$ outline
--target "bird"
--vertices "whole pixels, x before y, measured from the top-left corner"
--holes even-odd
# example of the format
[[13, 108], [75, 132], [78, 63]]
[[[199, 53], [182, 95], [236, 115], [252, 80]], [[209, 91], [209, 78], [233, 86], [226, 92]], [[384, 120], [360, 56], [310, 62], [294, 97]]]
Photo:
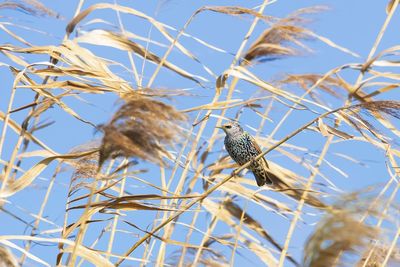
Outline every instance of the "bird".
[[270, 173], [268, 163], [264, 157], [259, 158], [257, 161], [253, 159], [263, 152], [262, 151], [254, 138], [240, 126], [240, 124], [236, 122], [229, 122], [217, 127], [223, 130], [226, 135], [224, 141], [225, 148], [230, 156], [237, 164], [242, 165], [250, 161], [252, 161], [248, 168], [253, 173], [258, 186], [269, 185], [269, 186], [273, 185], [273, 177], [276, 176]]

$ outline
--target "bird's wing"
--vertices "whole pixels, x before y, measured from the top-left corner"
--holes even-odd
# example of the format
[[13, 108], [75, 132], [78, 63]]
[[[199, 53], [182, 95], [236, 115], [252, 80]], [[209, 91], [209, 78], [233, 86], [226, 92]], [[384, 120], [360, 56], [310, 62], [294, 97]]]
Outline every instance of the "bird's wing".
[[[257, 152], [260, 154], [262, 153], [262, 151], [260, 147], [256, 141], [255, 138], [254, 138], [250, 135], [249, 135], [252, 142]], [[265, 162], [267, 168], [269, 169], [268, 163], [267, 162], [265, 158], [264, 159], [264, 155], [263, 157], [260, 158]]]
[[[267, 183], [271, 185], [272, 184], [274, 184], [273, 176], [274, 177], [276, 176], [269, 171], [269, 166], [267, 161], [264, 157], [264, 156], [259, 159], [263, 162], [264, 167], [267, 170], [264, 170], [265, 177], [257, 177], [256, 175], [257, 182], [260, 187], [260, 185], [258, 181], [261, 178], [263, 178], [263, 183], [261, 184]], [[262, 151], [260, 147], [254, 138], [250, 135], [249, 134], [252, 143], [259, 155], [260, 153], [261, 155]]]

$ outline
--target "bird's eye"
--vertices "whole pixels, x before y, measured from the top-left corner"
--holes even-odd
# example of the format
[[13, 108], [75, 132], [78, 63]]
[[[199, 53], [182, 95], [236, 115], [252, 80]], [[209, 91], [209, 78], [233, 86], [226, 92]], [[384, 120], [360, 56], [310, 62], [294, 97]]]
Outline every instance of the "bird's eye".
[[225, 128], [229, 129], [233, 127], [231, 125], [227, 125], [226, 124]]

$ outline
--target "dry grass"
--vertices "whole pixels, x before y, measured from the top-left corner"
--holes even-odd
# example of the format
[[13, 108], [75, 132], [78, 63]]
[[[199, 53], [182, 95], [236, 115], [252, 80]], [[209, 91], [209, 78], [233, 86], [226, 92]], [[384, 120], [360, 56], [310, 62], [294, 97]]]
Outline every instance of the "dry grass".
[[134, 94], [129, 97], [125, 97], [125, 102], [119, 110], [114, 115], [109, 123], [101, 127], [104, 134], [100, 148], [99, 166], [101, 167], [105, 160], [119, 156], [139, 158], [145, 160], [161, 164], [163, 163], [163, 157], [168, 156], [168, 152], [163, 145], [176, 143], [183, 136], [178, 124], [187, 118], [174, 108], [157, 100], [153, 100], [147, 97]]
[[[310, 7], [288, 12], [288, 16], [276, 17], [268, 5], [285, 5], [279, 1], [264, 1], [256, 8], [245, 6], [204, 6], [186, 15], [189, 19], [182, 26], [174, 21], [162, 21], [135, 8], [135, 4], [101, 3], [93, 4], [80, 0], [74, 14], [61, 14], [68, 19], [57, 21], [65, 26], [64, 39], [54, 41], [52, 33], [36, 30], [24, 20], [16, 22], [9, 17], [0, 17], [0, 31], [12, 41], [0, 42], [0, 66], [11, 82], [3, 93], [8, 101], [0, 112], [1, 216], [9, 224], [23, 224], [21, 232], [1, 230], [0, 266], [37, 265], [84, 266], [90, 263], [97, 266], [147, 265], [164, 266], [233, 266], [243, 263], [273, 266], [385, 266], [399, 261], [398, 232], [399, 219], [394, 213], [398, 208], [399, 172], [400, 100], [394, 97], [399, 86], [397, 74], [399, 46], [381, 47], [387, 28], [395, 17], [399, 0], [388, 1], [386, 18], [366, 59], [362, 60], [358, 54], [309, 29], [310, 16], [323, 16], [324, 7]], [[274, 187], [257, 188], [245, 170], [250, 163], [237, 167], [222, 149], [221, 131], [214, 127], [231, 118], [239, 120], [255, 137], [262, 148], [277, 182]], [[335, 67], [325, 73], [272, 73], [271, 60], [299, 56], [316, 57], [321, 55], [311, 49], [310, 40], [353, 57], [350, 63]], [[247, 32], [234, 32], [242, 41], [228, 44], [194, 34], [191, 26], [199, 26], [207, 16], [247, 25]], [[32, 20], [60, 19], [61, 15], [35, 0], [1, 2], [0, 9], [21, 11]], [[366, 185], [371, 182], [365, 169], [370, 164], [378, 175], [379, 183], [367, 198], [355, 193], [335, 201], [345, 191], [349, 194], [349, 184]], [[72, 149], [64, 147], [77, 145], [70, 136], [81, 129], [96, 132], [100, 138]], [[118, 107], [114, 114], [99, 115], [104, 104]], [[361, 146], [370, 154], [361, 157], [355, 153]], [[61, 136], [52, 136], [51, 130], [62, 128]], [[307, 241], [303, 229], [311, 233]], [[51, 244], [51, 254], [43, 244]], [[232, 46], [238, 48], [235, 53], [229, 52]], [[145, 36], [141, 30], [151, 28]], [[103, 14], [115, 14], [115, 19]], [[43, 38], [39, 45], [37, 37]]]
[[262, 58], [268, 60], [275, 59], [284, 56], [292, 56], [297, 55], [301, 52], [292, 46], [295, 45], [309, 51], [312, 50], [302, 43], [303, 39], [311, 38], [310, 31], [302, 25], [309, 21], [301, 16], [308, 13], [316, 13], [323, 9], [319, 7], [313, 7], [299, 10], [285, 18], [274, 21], [271, 26], [262, 33], [243, 56], [245, 65], [249, 64], [254, 60]]
[[10, 250], [5, 247], [1, 246], [0, 249], [0, 266], [3, 267], [14, 267], [18, 266], [18, 262], [16, 258], [10, 251]]
[[36, 16], [50, 16], [58, 18], [60, 16], [56, 12], [49, 8], [48, 8], [40, 2], [36, 0], [23, 0], [21, 4], [21, 2], [13, 1], [6, 1], [2, 3], [0, 3], [0, 9], [18, 9]]
[[369, 219], [378, 218], [381, 216], [388, 217], [388, 215], [383, 214], [379, 211], [384, 210], [382, 203], [377, 203], [372, 208], [369, 204], [374, 199], [370, 196], [366, 197], [361, 194], [356, 193], [344, 197], [333, 206], [333, 210], [322, 218], [316, 228], [307, 241], [304, 253], [304, 266], [333, 266], [337, 265], [342, 266], [354, 266], [358, 261], [361, 266], [365, 263], [369, 266], [382, 266], [383, 259], [379, 259], [380, 250], [375, 250], [373, 255], [369, 259], [367, 264], [363, 250], [366, 253], [372, 249], [372, 244], [383, 242], [384, 238], [379, 228], [368, 224], [363, 220], [359, 221], [361, 217], [368, 213]]

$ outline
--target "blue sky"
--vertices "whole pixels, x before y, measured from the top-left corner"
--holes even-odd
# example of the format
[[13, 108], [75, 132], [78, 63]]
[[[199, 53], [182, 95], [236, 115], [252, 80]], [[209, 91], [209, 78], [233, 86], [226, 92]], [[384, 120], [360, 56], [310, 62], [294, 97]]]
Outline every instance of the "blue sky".
[[[277, 1], [266, 7], [264, 14], [282, 17], [300, 8], [327, 4], [329, 10], [309, 16], [314, 19], [309, 28], [315, 32], [360, 55], [358, 58], [342, 52], [316, 40], [306, 42], [314, 51], [297, 57], [285, 58], [258, 64], [250, 68], [253, 73], [267, 81], [277, 80], [285, 74], [324, 73], [345, 63], [364, 63], [386, 17], [385, 8], [387, 1], [363, 1], [359, 0], [315, 1]], [[228, 52], [223, 53], [207, 48], [190, 37], [182, 37], [179, 42], [186, 47], [218, 76], [229, 67], [253, 19], [249, 16], [234, 17], [210, 12], [203, 12], [196, 17], [186, 32]], [[329, 151], [327, 159], [347, 173], [348, 177], [343, 177], [326, 163], [322, 164], [321, 171], [345, 192], [361, 189], [369, 185], [384, 183], [389, 179], [384, 151], [362, 142], [338, 140]], [[34, 45], [59, 45], [64, 36], [66, 25], [74, 14], [78, 1], [53, 1], [47, 0], [42, 2], [60, 14], [62, 18], [34, 17], [18, 10], [0, 9], [0, 21], [28, 26], [41, 32], [11, 26], [9, 27]], [[167, 70], [162, 70], [153, 84], [153, 88], [170, 89], [184, 89], [193, 96], [180, 96], [167, 101], [179, 109], [184, 109], [210, 102], [215, 92], [215, 78], [210, 75], [198, 64], [184, 56], [175, 49], [168, 60], [186, 70], [204, 77], [208, 80], [203, 89], [193, 82], [181, 78]], [[55, 121], [51, 126], [37, 132], [37, 136], [58, 153], [66, 153], [75, 147], [101, 137], [91, 126], [79, 122], [56, 106], [44, 114], [41, 119]], [[118, 1], [118, 4], [132, 7], [176, 29], [180, 29], [195, 10], [205, 5], [257, 7], [262, 1], [150, 1]], [[53, 163], [35, 182], [33, 186], [13, 196], [5, 207], [30, 223], [35, 219], [29, 212], [37, 213], [57, 163]], [[71, 98], [65, 99], [66, 103], [84, 118], [96, 124], [106, 123], [119, 105], [116, 95], [84, 95], [91, 105], [83, 105], [79, 100]], [[40, 230], [52, 229], [63, 225], [65, 201], [71, 174], [71, 168], [65, 168], [63, 174], [58, 176], [45, 211], [45, 217], [56, 224], [41, 223]], [[290, 221], [251, 204], [247, 211], [274, 236], [279, 243], [283, 244]], [[300, 260], [305, 241], [319, 215], [314, 216], [315, 210], [305, 208], [310, 213], [303, 218], [290, 245], [290, 253]], [[157, 30], [148, 23], [129, 15], [121, 14], [121, 19], [126, 30], [165, 44], [165, 40]], [[306, 111], [295, 111], [275, 135], [274, 139], [279, 140], [314, 117], [313, 113]], [[311, 152], [320, 153], [325, 138], [318, 133], [305, 132], [290, 140], [290, 144], [307, 148]], [[79, 30], [85, 31], [101, 28], [119, 30], [101, 23], [81, 26], [94, 18], [101, 18], [118, 26], [117, 14], [111, 10], [95, 11], [78, 25]], [[31, 233], [27, 226], [0, 212], [0, 235]], [[114, 60], [129, 67], [129, 61], [126, 52], [101, 46], [83, 45], [99, 56]], [[2, 92], [0, 96], [0, 111], [6, 111], [14, 78], [6, 67], [0, 67], [0, 79], [2, 83]], [[398, 44], [399, 15], [397, 10], [378, 48], [378, 52]], [[273, 109], [262, 131], [262, 136], [268, 136], [286, 111], [286, 107], [278, 104]], [[53, 265], [57, 251], [56, 245], [36, 244], [31, 252]], [[154, 214], [147, 211], [130, 212], [124, 219], [136, 223], [145, 229], [151, 225]], [[268, 157], [276, 163], [307, 177], [308, 172], [277, 152], [272, 152]], [[240, 81], [233, 98], [247, 99], [259, 94], [256, 87]], [[255, 134], [251, 127], [257, 127], [261, 118], [253, 112], [246, 110], [239, 120], [251, 134]], [[17, 93], [13, 104], [14, 108], [30, 103], [35, 95], [26, 89], [20, 89]], [[159, 184], [159, 168], [151, 164], [140, 162], [140, 168], [147, 168], [148, 172], [139, 176]], [[123, 253], [136, 237], [121, 234], [117, 236], [115, 253]], [[243, 250], [235, 258], [235, 266], [251, 263], [261, 265], [261, 261]], [[133, 181], [127, 189], [131, 194], [158, 193], [139, 183]], [[8, 133], [2, 159], [8, 159], [18, 137]], [[211, 162], [224, 155], [223, 142], [220, 138], [208, 160]], [[138, 68], [143, 69], [143, 82], [147, 83], [154, 69], [154, 65], [137, 63]], [[134, 79], [130, 73], [117, 66], [112, 66], [112, 71], [134, 84]], [[212, 116], [200, 143], [206, 142], [214, 129], [216, 119]], [[359, 73], [345, 70], [342, 75], [350, 84], [354, 84]], [[260, 21], [250, 39], [251, 44], [268, 25]], [[96, 238], [103, 225], [93, 226], [87, 238], [89, 244]], [[0, 30], [1, 44], [20, 44], [4, 32]], [[149, 50], [162, 56], [166, 48], [149, 43]], [[201, 222], [197, 226], [206, 231], [211, 217], [202, 214]], [[328, 96], [324, 96], [331, 108], [339, 106], [343, 102]], [[350, 156], [367, 164], [356, 164], [338, 156], [338, 152]], [[39, 161], [39, 156], [25, 160], [22, 167], [26, 169]], [[233, 231], [221, 221], [214, 232], [221, 233]], [[384, 95], [384, 99], [399, 100], [399, 94], [395, 90]], [[12, 114], [12, 119], [21, 123], [27, 113], [20, 112]], [[173, 238], [183, 241], [187, 230], [182, 227], [182, 232], [178, 229]], [[47, 61], [45, 56], [29, 56], [29, 62]], [[314, 164], [316, 159], [311, 153], [304, 153], [303, 158]], [[197, 245], [203, 236], [194, 233], [192, 243]], [[120, 223], [121, 228], [141, 234], [126, 224]], [[99, 1], [84, 1], [83, 10]], [[171, 256], [179, 248], [171, 246], [166, 254]], [[194, 122], [197, 113], [189, 113], [189, 124]], [[234, 117], [238, 109], [233, 109], [227, 112], [227, 117]], [[190, 222], [191, 215], [189, 211], [180, 220]], [[264, 192], [269, 195], [285, 201], [289, 200], [270, 192]], [[140, 258], [142, 249], [138, 249], [132, 256]], [[194, 189], [198, 192], [202, 192], [200, 180]], [[230, 250], [219, 247], [229, 259]], [[237, 204], [246, 205], [246, 200], [238, 198]], [[10, 63], [4, 56], [0, 56], [0, 62]], [[35, 262], [27, 261], [26, 266], [35, 266]], [[299, 94], [299, 88], [290, 88]], [[297, 203], [288, 201], [295, 208]], [[39, 148], [32, 146], [28, 150], [34, 150]], [[171, 31], [172, 36], [176, 36], [176, 31]], [[317, 182], [324, 182], [319, 176]], [[70, 37], [75, 38], [76, 30]], [[252, 179], [249, 173], [245, 177]]]

